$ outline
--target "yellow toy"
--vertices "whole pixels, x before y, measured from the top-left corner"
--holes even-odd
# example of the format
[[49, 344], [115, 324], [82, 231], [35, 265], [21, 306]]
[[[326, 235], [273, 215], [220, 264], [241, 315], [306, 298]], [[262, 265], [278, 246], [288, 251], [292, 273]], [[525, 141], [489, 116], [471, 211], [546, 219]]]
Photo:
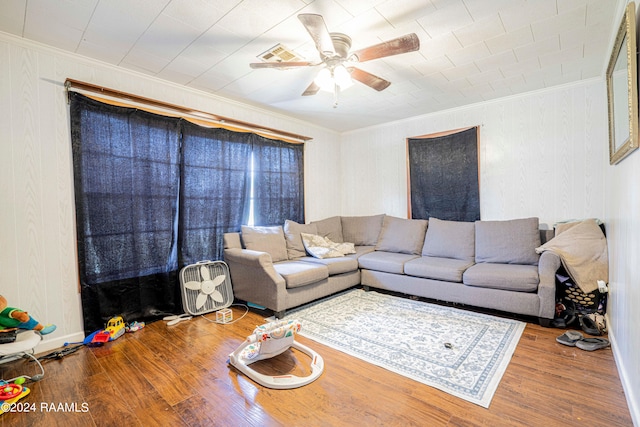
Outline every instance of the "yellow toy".
[[110, 336], [109, 341], [113, 341], [121, 336], [125, 333], [125, 324], [121, 316], [117, 316], [110, 318], [104, 331], [109, 333]]

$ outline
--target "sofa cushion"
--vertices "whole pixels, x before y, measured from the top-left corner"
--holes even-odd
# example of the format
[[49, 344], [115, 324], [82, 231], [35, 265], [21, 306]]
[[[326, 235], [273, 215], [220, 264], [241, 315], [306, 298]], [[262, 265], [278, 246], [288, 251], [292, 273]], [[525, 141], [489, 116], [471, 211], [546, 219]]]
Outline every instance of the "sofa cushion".
[[301, 237], [301, 233], [317, 234], [317, 227], [313, 224], [300, 224], [291, 220], [286, 220], [284, 226], [284, 232], [288, 256], [289, 259], [293, 259], [306, 256], [307, 254]]
[[539, 257], [535, 250], [540, 244], [539, 222], [537, 218], [526, 218], [504, 221], [475, 221], [475, 257], [476, 263], [485, 263], [526, 264], [537, 265]]
[[310, 223], [315, 225], [317, 229], [317, 234], [330, 239], [332, 241], [338, 243], [344, 242], [342, 228], [342, 224], [340, 216], [334, 216], [332, 217], [317, 221], [313, 221]]
[[405, 274], [413, 276], [453, 282], [461, 283], [464, 271], [475, 263], [471, 260], [462, 260], [450, 258], [443, 258], [427, 256], [423, 256], [409, 261], [404, 265], [404, 270]]
[[329, 270], [327, 266], [319, 264], [316, 264], [295, 260], [293, 261], [285, 261], [273, 264], [274, 268], [285, 280], [286, 286], [288, 288], [295, 288], [311, 284], [328, 278], [329, 274]]
[[442, 220], [435, 218], [430, 218], [422, 251], [422, 255], [426, 256], [444, 258], [449, 258], [468, 261], [474, 261], [475, 257], [475, 226], [474, 222], [469, 222]]
[[302, 240], [307, 253], [313, 257], [322, 259], [327, 258], [342, 257], [348, 254], [352, 254], [356, 252], [353, 243], [336, 243], [327, 238], [313, 234], [301, 233]]
[[404, 219], [386, 215], [383, 220], [382, 226], [375, 249], [379, 251], [384, 251], [419, 255], [423, 245], [428, 222], [427, 220], [413, 219]]
[[379, 251], [376, 251], [363, 255], [358, 258], [358, 261], [360, 268], [386, 272], [391, 273], [400, 274], [404, 274], [404, 264], [409, 261], [418, 257], [416, 255]]
[[337, 258], [329, 258], [321, 259], [313, 257], [308, 256], [297, 259], [300, 261], [324, 265], [328, 268], [329, 274], [330, 276], [343, 273], [352, 272], [358, 269], [358, 263], [357, 259], [345, 256]]
[[375, 246], [355, 246], [356, 253], [347, 255], [347, 257], [353, 258], [357, 260], [358, 259], [363, 255], [370, 253], [375, 251]]
[[241, 226], [243, 245], [247, 249], [263, 252], [266, 252], [270, 254], [273, 262], [283, 261], [288, 259], [286, 243], [282, 226]]
[[463, 282], [465, 285], [514, 291], [528, 292], [532, 292], [536, 291], [539, 283], [538, 267], [531, 265], [505, 264], [481, 263], [469, 267], [463, 274]]
[[375, 246], [382, 227], [383, 220], [385, 216], [383, 213], [379, 215], [365, 216], [341, 217], [343, 241], [353, 243], [357, 246]]

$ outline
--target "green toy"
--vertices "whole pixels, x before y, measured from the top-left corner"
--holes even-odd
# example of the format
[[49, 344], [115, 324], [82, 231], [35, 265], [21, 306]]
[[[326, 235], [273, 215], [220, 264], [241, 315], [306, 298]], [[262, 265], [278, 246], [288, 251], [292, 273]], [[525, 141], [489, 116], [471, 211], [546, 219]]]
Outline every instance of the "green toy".
[[42, 336], [53, 332], [56, 328], [56, 326], [51, 324], [44, 326], [30, 316], [28, 312], [12, 307], [8, 307], [6, 298], [0, 294], [0, 329], [9, 329], [13, 328], [33, 330], [38, 331]]

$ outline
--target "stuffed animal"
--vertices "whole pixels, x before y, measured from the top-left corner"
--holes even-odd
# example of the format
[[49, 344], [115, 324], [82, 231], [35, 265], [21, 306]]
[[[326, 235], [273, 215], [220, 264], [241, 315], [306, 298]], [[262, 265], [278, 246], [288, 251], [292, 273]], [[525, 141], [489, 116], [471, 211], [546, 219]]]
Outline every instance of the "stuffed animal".
[[48, 334], [52, 332], [56, 329], [56, 326], [51, 324], [44, 326], [30, 316], [27, 312], [7, 306], [7, 300], [0, 294], [0, 329], [15, 328], [33, 330], [37, 331], [42, 335]]

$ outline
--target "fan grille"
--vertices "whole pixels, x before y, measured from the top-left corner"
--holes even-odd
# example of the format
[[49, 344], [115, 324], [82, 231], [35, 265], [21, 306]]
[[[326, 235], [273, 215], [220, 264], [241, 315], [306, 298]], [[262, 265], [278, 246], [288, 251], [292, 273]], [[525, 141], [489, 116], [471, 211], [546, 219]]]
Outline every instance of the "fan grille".
[[[182, 292], [183, 308], [186, 312], [192, 315], [197, 315], [207, 313], [228, 307], [232, 304], [234, 298], [227, 264], [222, 261], [204, 261], [184, 267], [180, 273], [180, 280]], [[222, 296], [222, 302], [216, 301], [212, 297], [207, 297], [205, 304], [198, 308], [196, 301], [201, 291], [186, 288], [184, 284], [188, 282], [202, 282], [204, 279], [201, 273], [201, 269], [203, 266], [207, 269], [211, 280], [222, 275], [225, 276], [224, 282], [215, 288]]]

